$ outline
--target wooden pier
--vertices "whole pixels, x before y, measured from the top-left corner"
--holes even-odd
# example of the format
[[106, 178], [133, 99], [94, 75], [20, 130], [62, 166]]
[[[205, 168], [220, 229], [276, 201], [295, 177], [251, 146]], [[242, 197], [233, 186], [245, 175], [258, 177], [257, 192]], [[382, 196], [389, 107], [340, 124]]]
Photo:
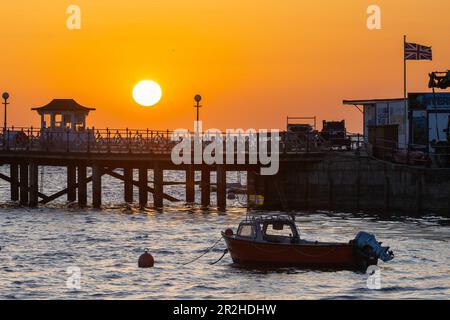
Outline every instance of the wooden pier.
[[[223, 164], [214, 165], [200, 164], [188, 164], [174, 165], [171, 158], [172, 147], [176, 144], [171, 140], [172, 132], [147, 130], [88, 129], [83, 132], [48, 132], [44, 130], [29, 128], [10, 128], [4, 133], [0, 150], [0, 165], [9, 165], [9, 175], [0, 174], [0, 179], [7, 181], [10, 185], [10, 201], [17, 201], [22, 205], [32, 207], [49, 203], [66, 195], [68, 203], [77, 201], [80, 208], [88, 205], [88, 192], [91, 194], [93, 208], [102, 207], [102, 177], [108, 175], [123, 182], [123, 198], [125, 203], [133, 203], [133, 188], [138, 187], [138, 204], [143, 207], [149, 205], [149, 195], [152, 195], [154, 208], [162, 208], [165, 201], [195, 203], [195, 185], [199, 185], [201, 190], [200, 203], [202, 207], [209, 207], [211, 203], [211, 174], [216, 173], [215, 191], [217, 198], [217, 206], [219, 210], [226, 210], [227, 195], [227, 171], [247, 172], [249, 176], [260, 170], [260, 164], [225, 164], [227, 155], [224, 154]], [[39, 192], [39, 170], [49, 166], [65, 167], [67, 175], [65, 187], [54, 194], [48, 195]], [[164, 182], [164, 170], [176, 170], [185, 172], [186, 180], [174, 183], [185, 186], [186, 199], [178, 199], [164, 192], [164, 186], [174, 182]], [[195, 172], [201, 172], [201, 181], [195, 181]], [[148, 181], [149, 171], [153, 171], [153, 181]], [[248, 185], [247, 190], [255, 190], [254, 186]], [[139, 177], [134, 179], [134, 173]], [[250, 183], [255, 180], [248, 179]]]
[[[310, 126], [290, 124], [288, 117], [287, 132], [281, 132], [275, 136], [276, 142], [269, 136], [252, 133], [237, 133], [231, 145], [235, 144], [235, 148], [228, 148], [229, 134], [202, 133], [203, 142], [193, 141], [183, 152], [190, 152], [191, 159], [177, 166], [172, 160], [172, 150], [180, 141], [172, 141], [173, 132], [168, 131], [125, 129], [99, 129], [86, 127], [86, 116], [95, 109], [82, 106], [72, 99], [55, 99], [43, 107], [33, 108], [41, 118], [41, 128], [4, 128], [0, 134], [0, 165], [9, 169], [0, 174], [0, 180], [8, 181], [10, 188], [10, 199], [0, 199], [1, 203], [11, 201], [29, 207], [45, 205], [64, 196], [70, 204], [76, 201], [80, 207], [101, 208], [104, 188], [102, 177], [109, 176], [123, 183], [123, 201], [127, 203], [137, 203], [144, 208], [150, 204], [159, 210], [168, 202], [182, 202], [194, 204], [197, 198], [203, 208], [211, 207], [211, 191], [216, 194], [216, 207], [222, 211], [226, 209], [228, 188], [227, 171], [247, 172], [247, 184], [238, 190], [247, 194], [247, 203], [263, 204], [263, 208], [288, 211], [293, 209], [300, 210], [408, 210], [450, 213], [450, 169], [434, 169], [405, 166], [375, 159], [361, 136], [346, 133], [336, 141], [319, 133]], [[47, 194], [39, 187], [44, 180], [41, 176], [46, 167], [64, 167], [66, 175], [65, 183], [57, 193]], [[279, 172], [271, 177], [259, 174], [263, 168], [260, 162], [262, 154], [278, 152]], [[179, 199], [164, 191], [167, 185], [182, 185], [185, 189], [185, 199]], [[184, 171], [185, 180], [172, 182], [163, 180], [166, 170], [175, 171]], [[207, 149], [220, 151], [212, 156], [216, 161], [194, 161], [196, 152], [205, 153]], [[216, 142], [222, 142], [223, 150], [209, 147]], [[138, 188], [138, 199], [134, 199], [134, 188]], [[196, 188], [199, 187], [200, 195], [196, 197]], [[153, 181], [148, 180], [150, 170]], [[199, 181], [195, 181], [196, 175], [201, 177]], [[217, 178], [212, 182], [211, 175]]]
[[[215, 192], [217, 201], [215, 205], [221, 211], [226, 210], [227, 196], [227, 171], [247, 172], [247, 183], [245, 187], [248, 199], [256, 197], [264, 199], [264, 209], [285, 210], [303, 210], [378, 211], [437, 212], [449, 215], [450, 208], [450, 170], [446, 169], [403, 166], [378, 160], [364, 153], [359, 139], [356, 146], [347, 151], [334, 151], [322, 146], [312, 145], [310, 139], [302, 140], [297, 135], [286, 132], [280, 133], [279, 172], [276, 176], [260, 176], [262, 165], [250, 163], [250, 147], [245, 147], [245, 164], [238, 164], [236, 152], [232, 164], [226, 164], [230, 154], [223, 153], [223, 164], [187, 164], [175, 165], [170, 157], [174, 143], [171, 139], [172, 131], [89, 129], [78, 132], [48, 132], [31, 128], [9, 128], [0, 137], [0, 166], [9, 169], [0, 174], [0, 179], [8, 182], [10, 187], [10, 199], [0, 199], [1, 202], [13, 201], [25, 206], [34, 207], [47, 204], [64, 196], [71, 203], [77, 201], [80, 207], [90, 206], [101, 209], [103, 190], [102, 177], [109, 176], [121, 181], [123, 185], [123, 201], [127, 203], [138, 203], [143, 207], [151, 205], [159, 209], [169, 202], [195, 203], [199, 199], [198, 205], [204, 208], [211, 207], [211, 193]], [[40, 188], [40, 173], [44, 167], [64, 167], [67, 176], [64, 186], [53, 194], [45, 194]], [[165, 170], [184, 171], [186, 180], [171, 182], [163, 180]], [[185, 199], [178, 199], [166, 192], [165, 185], [182, 185], [185, 189]], [[138, 188], [138, 199], [133, 198], [133, 188]], [[217, 180], [213, 183], [211, 177], [214, 173]], [[150, 170], [154, 180], [148, 179]], [[195, 181], [196, 174], [201, 177], [199, 181]], [[200, 195], [196, 197], [198, 186]]]
[[[99, 157], [95, 156], [83, 157], [67, 154], [61, 155], [60, 159], [50, 158], [54, 155], [45, 154], [29, 153], [12, 157], [2, 154], [0, 157], [2, 165], [9, 165], [10, 176], [0, 173], [0, 178], [10, 183], [10, 201], [17, 201], [23, 206], [36, 207], [40, 204], [46, 204], [61, 197], [66, 196], [68, 202], [78, 201], [80, 207], [87, 207], [88, 192], [91, 192], [92, 204], [93, 208], [100, 208], [102, 204], [102, 177], [108, 175], [123, 182], [123, 198], [125, 203], [133, 203], [133, 186], [138, 188], [138, 202], [142, 207], [149, 205], [149, 194], [153, 195], [153, 207], [162, 209], [164, 201], [195, 203], [195, 187], [198, 183], [201, 188], [201, 205], [208, 208], [211, 203], [211, 172], [217, 172], [217, 206], [221, 211], [226, 208], [227, 187], [226, 186], [226, 171], [240, 171], [257, 170], [257, 167], [247, 166], [228, 166], [224, 165], [214, 166], [201, 165], [175, 166], [171, 164], [170, 160], [162, 157], [145, 159], [141, 156], [121, 156]], [[39, 167], [46, 167], [53, 166], [65, 167], [67, 172], [66, 185], [63, 189], [51, 195], [42, 194], [39, 190]], [[164, 192], [164, 185], [183, 184], [186, 189], [186, 199], [178, 199]], [[178, 183], [164, 181], [164, 170], [185, 170], [186, 180]], [[197, 183], [194, 179], [196, 170], [201, 172], [201, 181]], [[154, 181], [148, 181], [149, 170], [153, 172]], [[138, 179], [134, 180], [132, 174], [137, 171]], [[87, 173], [89, 167], [91, 173], [88, 177]], [[90, 182], [91, 189], [87, 188]]]
[[[191, 145], [192, 164], [174, 165], [171, 156], [172, 149], [178, 142], [172, 142], [172, 131], [166, 131], [123, 129], [100, 129], [90, 128], [77, 131], [69, 130], [52, 130], [29, 128], [7, 128], [0, 137], [0, 166], [9, 167], [9, 173], [0, 174], [0, 179], [7, 181], [10, 186], [10, 199], [0, 199], [3, 203], [9, 200], [25, 206], [34, 207], [47, 204], [64, 196], [70, 204], [77, 200], [79, 207], [90, 206], [101, 209], [103, 192], [102, 177], [109, 176], [121, 181], [123, 185], [123, 202], [132, 204], [136, 202], [143, 207], [151, 205], [159, 210], [168, 202], [180, 202], [194, 204], [199, 197], [201, 207], [206, 208], [211, 207], [211, 193], [215, 192], [217, 209], [222, 211], [226, 209], [228, 187], [227, 172], [247, 172], [247, 184], [243, 188], [248, 200], [258, 195], [267, 199], [265, 203], [272, 204], [278, 201], [279, 209], [286, 210], [292, 209], [292, 199], [286, 197], [285, 179], [279, 175], [266, 177], [260, 175], [261, 163], [251, 164], [250, 159], [262, 144], [266, 142], [270, 154], [270, 143], [265, 136], [263, 143], [256, 134], [256, 148], [247, 141], [243, 153], [224, 153], [220, 164], [194, 164], [194, 145]], [[328, 156], [327, 146], [322, 146], [312, 143], [310, 138], [290, 132], [280, 132], [279, 161], [281, 173], [293, 165], [305, 167], [312, 163], [320, 163]], [[53, 194], [45, 194], [39, 187], [41, 183], [39, 173], [47, 167], [66, 167], [66, 181], [59, 191]], [[185, 187], [185, 199], [179, 199], [165, 192], [164, 186], [177, 184]], [[176, 171], [184, 171], [185, 180], [173, 182], [164, 181], [165, 170]], [[138, 189], [138, 199], [133, 198], [134, 187]], [[351, 153], [360, 147], [361, 142], [357, 142]], [[202, 142], [202, 151], [208, 146], [209, 142]], [[201, 177], [199, 181], [195, 181], [196, 172]], [[196, 197], [196, 188], [199, 187], [200, 196]], [[149, 172], [152, 172], [153, 181], [149, 181]], [[267, 195], [272, 186], [275, 191]], [[212, 174], [216, 176], [215, 183], [211, 178]], [[237, 161], [243, 155], [245, 161]], [[340, 186], [332, 186], [330, 191]], [[310, 198], [308, 206], [314, 201]], [[87, 199], [93, 199], [90, 204]]]

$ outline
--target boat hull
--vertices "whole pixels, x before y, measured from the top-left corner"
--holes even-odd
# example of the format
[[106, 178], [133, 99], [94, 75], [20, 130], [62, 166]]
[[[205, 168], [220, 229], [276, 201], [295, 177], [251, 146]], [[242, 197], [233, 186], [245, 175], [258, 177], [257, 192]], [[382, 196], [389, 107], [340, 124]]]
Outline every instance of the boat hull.
[[328, 243], [288, 244], [283, 244], [263, 242], [257, 242], [223, 234], [225, 240], [229, 251], [234, 263], [245, 266], [284, 267], [317, 268], [330, 269], [339, 269], [364, 270], [370, 265], [376, 265], [379, 259], [365, 256], [355, 248], [352, 244]]

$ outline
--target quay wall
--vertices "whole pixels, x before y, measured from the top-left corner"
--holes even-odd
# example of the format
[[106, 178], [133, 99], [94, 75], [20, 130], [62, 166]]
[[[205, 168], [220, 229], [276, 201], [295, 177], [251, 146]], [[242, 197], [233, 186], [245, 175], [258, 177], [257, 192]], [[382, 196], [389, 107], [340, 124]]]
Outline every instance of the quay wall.
[[274, 177], [259, 177], [258, 186], [258, 191], [264, 195], [266, 209], [297, 210], [326, 210], [348, 212], [374, 212], [378, 213], [391, 212], [396, 212], [414, 215], [421, 214], [438, 214], [450, 216], [450, 169], [437, 169], [406, 166], [382, 161], [366, 156], [360, 156], [352, 154], [329, 153], [321, 160], [312, 162], [296, 161], [281, 162], [279, 174]]

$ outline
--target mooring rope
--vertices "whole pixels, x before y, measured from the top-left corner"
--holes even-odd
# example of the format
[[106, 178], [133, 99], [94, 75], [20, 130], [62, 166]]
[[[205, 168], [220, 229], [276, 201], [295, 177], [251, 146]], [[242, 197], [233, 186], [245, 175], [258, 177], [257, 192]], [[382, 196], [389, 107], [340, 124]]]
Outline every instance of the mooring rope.
[[210, 263], [210, 265], [214, 265], [221, 261], [229, 251], [228, 249], [225, 249], [222, 256], [216, 261], [212, 263]]
[[[214, 244], [213, 246], [207, 249], [206, 250], [204, 253], [192, 260], [188, 262], [181, 264], [184, 266], [192, 263], [198, 260], [208, 253], [212, 251], [219, 243], [223, 238], [224, 237], [220, 237]], [[221, 260], [223, 258], [222, 256]], [[218, 262], [217, 260], [216, 264]]]

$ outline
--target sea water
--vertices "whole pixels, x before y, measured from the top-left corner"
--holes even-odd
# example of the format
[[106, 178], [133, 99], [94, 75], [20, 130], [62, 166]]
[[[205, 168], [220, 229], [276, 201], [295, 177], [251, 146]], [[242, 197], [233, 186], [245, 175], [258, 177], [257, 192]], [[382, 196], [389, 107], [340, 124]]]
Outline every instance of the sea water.
[[[380, 278], [378, 290], [368, 286], [368, 274], [348, 271], [329, 272], [288, 268], [272, 270], [239, 268], [233, 264], [228, 254], [216, 265], [209, 264], [220, 258], [225, 247], [223, 242], [200, 259], [188, 265], [183, 264], [196, 258], [220, 238], [220, 232], [229, 227], [235, 228], [248, 212], [244, 207], [243, 199], [229, 200], [227, 212], [222, 213], [213, 209], [205, 211], [196, 206], [189, 206], [182, 203], [167, 203], [163, 211], [123, 204], [123, 184], [111, 177], [103, 177], [103, 209], [78, 209], [77, 204], [68, 204], [65, 197], [33, 210], [9, 202], [9, 184], [0, 181], [0, 199], [4, 204], [0, 206], [0, 299], [400, 299], [450, 299], [450, 219], [430, 214], [419, 218], [412, 217], [321, 212], [297, 212], [297, 222], [302, 238], [310, 240], [347, 242], [361, 230], [374, 233], [378, 240], [391, 247], [395, 254], [395, 259], [388, 263], [380, 262], [377, 274]], [[47, 195], [65, 188], [65, 170], [61, 168], [46, 168], [40, 188]], [[151, 269], [138, 269], [137, 260], [147, 247], [155, 259], [155, 267]], [[180, 199], [184, 198], [183, 186], [166, 186], [164, 191]], [[183, 181], [183, 175], [176, 172], [166, 172], [165, 180]], [[230, 174], [229, 181], [237, 180], [236, 174]], [[7, 173], [7, 166], [2, 166], [0, 172]]]

